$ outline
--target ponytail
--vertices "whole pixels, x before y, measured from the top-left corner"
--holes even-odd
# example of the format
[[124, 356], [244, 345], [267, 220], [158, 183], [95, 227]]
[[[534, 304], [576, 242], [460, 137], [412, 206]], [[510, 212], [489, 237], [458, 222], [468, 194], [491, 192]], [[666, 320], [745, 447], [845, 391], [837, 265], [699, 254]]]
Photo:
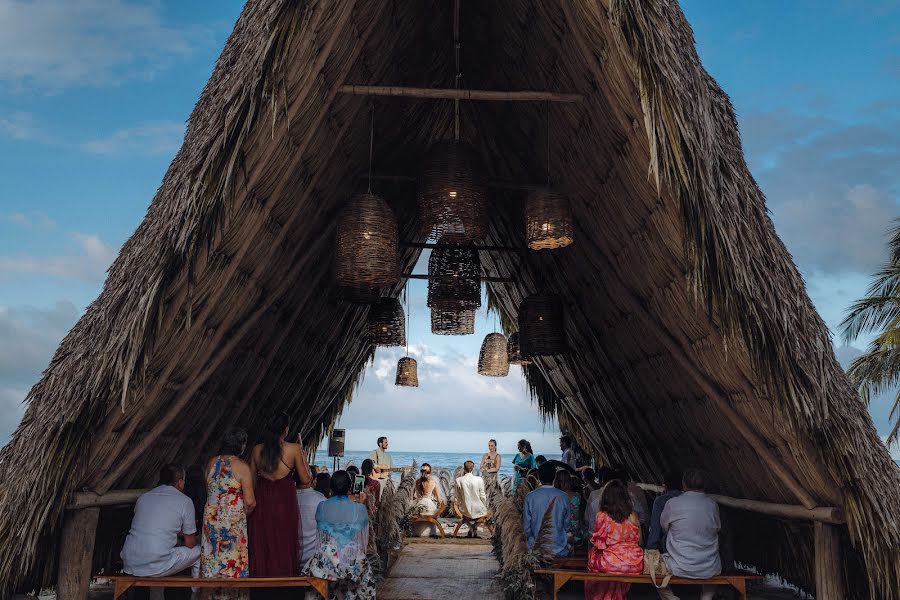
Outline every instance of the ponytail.
[[274, 473], [277, 469], [279, 461], [281, 457], [281, 437], [285, 430], [289, 425], [289, 418], [287, 414], [283, 412], [279, 412], [270, 418], [265, 427], [262, 438], [262, 447], [260, 455], [259, 470], [265, 473]]

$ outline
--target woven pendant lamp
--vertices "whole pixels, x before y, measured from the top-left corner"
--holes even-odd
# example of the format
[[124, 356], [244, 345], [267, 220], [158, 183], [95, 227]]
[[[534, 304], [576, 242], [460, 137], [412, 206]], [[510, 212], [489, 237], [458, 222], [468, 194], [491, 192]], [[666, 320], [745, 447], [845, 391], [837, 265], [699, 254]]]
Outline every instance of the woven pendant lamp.
[[532, 191], [527, 198], [525, 210], [526, 238], [528, 247], [534, 250], [551, 249], [561, 248], [570, 245], [573, 241], [573, 223], [569, 201], [566, 197], [554, 191], [549, 186]]
[[508, 336], [507, 345], [508, 364], [522, 365], [526, 365], [532, 362], [529, 358], [522, 355], [520, 348], [519, 338], [520, 334], [516, 332]]
[[409, 356], [406, 356], [399, 359], [396, 374], [395, 385], [399, 386], [414, 387], [418, 387], [417, 366], [417, 361]]
[[369, 193], [356, 196], [341, 212], [338, 221], [336, 237], [337, 246], [336, 259], [336, 275], [338, 283], [349, 286], [388, 286], [396, 284], [400, 278], [399, 240], [398, 225], [393, 212], [386, 202], [379, 196]]
[[447, 311], [475, 310], [481, 306], [481, 266], [478, 252], [471, 246], [460, 245], [454, 235], [451, 242], [441, 241], [432, 251], [429, 258], [427, 307]]
[[507, 339], [503, 334], [494, 332], [487, 335], [484, 340], [479, 354], [478, 367], [478, 374], [486, 376], [501, 377], [507, 376], [509, 372], [509, 364], [507, 352]]
[[370, 344], [381, 346], [401, 346], [406, 343], [405, 328], [405, 321], [402, 306], [397, 298], [382, 298], [370, 306], [368, 314], [367, 324]]
[[473, 147], [458, 140], [447, 140], [436, 143], [428, 152], [420, 190], [419, 207], [421, 234], [438, 240], [447, 234], [456, 235], [461, 242], [475, 242], [484, 239], [487, 234], [487, 190], [480, 172]]
[[432, 308], [431, 311], [431, 332], [437, 335], [467, 335], [474, 334], [475, 310], [447, 311]]
[[567, 346], [565, 337], [563, 304], [559, 296], [552, 294], [535, 294], [524, 299], [519, 307], [518, 316], [520, 353], [527, 357], [558, 354], [566, 352]]

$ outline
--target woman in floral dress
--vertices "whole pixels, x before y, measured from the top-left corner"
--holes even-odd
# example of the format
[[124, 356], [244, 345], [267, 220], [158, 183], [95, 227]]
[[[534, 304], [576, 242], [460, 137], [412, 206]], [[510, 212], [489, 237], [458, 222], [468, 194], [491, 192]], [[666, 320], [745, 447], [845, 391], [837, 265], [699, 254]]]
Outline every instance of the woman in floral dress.
[[[247, 435], [243, 429], [233, 428], [224, 434], [219, 453], [208, 462], [206, 470], [208, 496], [203, 519], [200, 565], [200, 578], [232, 578], [249, 576], [247, 517], [255, 506], [252, 478], [249, 465], [238, 457], [245, 451]], [[249, 598], [249, 590], [218, 588], [201, 588], [201, 597], [205, 599], [222, 599], [233, 600]]]
[[[617, 479], [610, 482], [604, 490], [600, 510], [596, 515], [594, 531], [591, 537], [588, 565], [588, 572], [639, 574], [643, 572], [643, 550], [640, 546], [641, 531], [638, 516], [633, 510], [632, 503], [626, 484]], [[585, 586], [585, 600], [624, 600], [630, 587], [630, 583], [595, 581], [586, 581]]]
[[[339, 470], [332, 475], [331, 482], [332, 496], [317, 506], [316, 521], [319, 541], [318, 548], [302, 569], [301, 575], [329, 580], [329, 599], [348, 600], [374, 600], [376, 596], [375, 581], [366, 553], [368, 545], [369, 529], [368, 511], [365, 505], [348, 497], [352, 480], [347, 471]], [[306, 598], [320, 598], [316, 592], [307, 592]]]

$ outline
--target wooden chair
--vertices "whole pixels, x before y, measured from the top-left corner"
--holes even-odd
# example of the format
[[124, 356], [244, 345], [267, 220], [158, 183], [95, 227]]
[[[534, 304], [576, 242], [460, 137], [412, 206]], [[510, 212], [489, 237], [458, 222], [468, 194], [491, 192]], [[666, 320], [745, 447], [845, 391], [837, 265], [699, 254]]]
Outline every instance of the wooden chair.
[[492, 514], [489, 512], [482, 516], [474, 519], [464, 516], [459, 509], [457, 501], [454, 499], [452, 506], [454, 512], [461, 521], [456, 526], [452, 534], [452, 538], [456, 538], [459, 531], [463, 524], [467, 524], [471, 528], [473, 525], [478, 526], [482, 525], [487, 528], [491, 535], [493, 535], [494, 531], [491, 524], [486, 521]]
[[420, 523], [428, 523], [434, 526], [442, 539], [446, 537], [445, 531], [439, 520], [439, 518], [443, 513], [446, 508], [446, 502], [442, 501], [434, 514], [421, 514], [414, 516], [411, 520], [411, 524]]

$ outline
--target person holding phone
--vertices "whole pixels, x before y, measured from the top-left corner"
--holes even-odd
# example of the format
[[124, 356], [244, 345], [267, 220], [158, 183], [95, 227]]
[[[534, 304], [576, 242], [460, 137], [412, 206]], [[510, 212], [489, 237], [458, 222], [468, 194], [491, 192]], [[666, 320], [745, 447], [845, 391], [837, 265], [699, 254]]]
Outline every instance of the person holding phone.
[[331, 484], [332, 496], [317, 506], [316, 519], [318, 535], [318, 548], [302, 569], [301, 575], [321, 578], [329, 581], [329, 598], [375, 598], [375, 581], [366, 554], [368, 545], [369, 519], [368, 511], [364, 505], [349, 496], [356, 485], [363, 487], [365, 479], [361, 476], [356, 481], [345, 470], [338, 470], [332, 475]]

